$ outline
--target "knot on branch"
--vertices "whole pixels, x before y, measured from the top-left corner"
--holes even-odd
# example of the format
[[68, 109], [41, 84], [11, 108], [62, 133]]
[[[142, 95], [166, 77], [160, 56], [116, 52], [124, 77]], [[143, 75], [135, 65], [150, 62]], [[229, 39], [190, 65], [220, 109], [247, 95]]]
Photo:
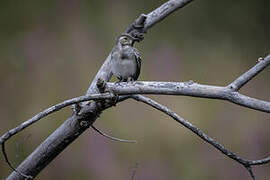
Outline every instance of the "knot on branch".
[[134, 38], [134, 40], [138, 42], [142, 41], [144, 37], [143, 36], [144, 33], [146, 33], [144, 28], [145, 20], [147, 19], [147, 15], [143, 14], [141, 14], [130, 26], [126, 29], [125, 34], [127, 34]]

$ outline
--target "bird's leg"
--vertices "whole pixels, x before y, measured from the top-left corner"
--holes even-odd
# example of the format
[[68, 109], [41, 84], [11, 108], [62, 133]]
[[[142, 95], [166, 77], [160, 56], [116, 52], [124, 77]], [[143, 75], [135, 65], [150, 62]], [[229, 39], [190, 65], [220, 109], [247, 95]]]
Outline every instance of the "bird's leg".
[[121, 81], [122, 82], [125, 80], [121, 77], [117, 77], [118, 79], [119, 80], [114, 83], [118, 85], [119, 85]]

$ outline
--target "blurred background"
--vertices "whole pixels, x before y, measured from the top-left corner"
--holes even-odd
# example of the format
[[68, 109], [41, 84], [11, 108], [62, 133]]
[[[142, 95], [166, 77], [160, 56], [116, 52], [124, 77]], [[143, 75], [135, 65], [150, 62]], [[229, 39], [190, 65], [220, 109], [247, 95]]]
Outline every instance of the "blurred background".
[[[166, 1], [158, 0], [116, 0], [112, 1], [96, 0], [89, 1], [83, 0], [78, 1], [72, 0], [46, 1], [37, 0], [23, 1], [2, 1], [0, 8], [0, 91], [1, 95], [0, 108], [0, 135], [50, 106], [70, 98], [83, 95], [114, 44], [115, 38], [124, 31], [129, 24], [142, 13], [148, 13]], [[73, 143], [36, 177], [41, 180], [54, 179], [74, 180], [72, 179], [93, 180], [130, 179], [135, 171], [135, 180], [161, 180], [168, 179], [197, 180], [205, 179], [210, 180], [249, 179], [248, 173], [242, 166], [228, 158], [167, 116], [143, 104], [128, 100], [104, 112], [95, 124], [100, 129], [117, 137], [137, 140], [138, 144], [128, 144], [113, 142], [99, 135], [90, 129]], [[195, 1], [170, 16], [149, 30], [145, 36], [145, 40], [136, 46], [141, 52], [143, 59], [140, 80], [179, 81], [187, 81], [192, 80], [199, 83], [224, 86], [255, 65], [257, 58], [268, 55], [270, 37], [269, 10], [270, 2], [266, 0], [254, 1], [255, 0], [221, 1], [206, 0]], [[270, 155], [269, 132], [269, 114], [248, 109], [225, 101], [176, 96], [151, 96], [156, 100], [166, 105], [231, 150], [248, 159], [259, 159]], [[9, 157], [13, 164], [17, 165], [25, 158], [47, 137], [71, 115], [71, 109], [67, 108], [50, 116], [35, 124], [10, 140], [6, 146]], [[241, 90], [243, 94], [270, 101], [270, 68], [261, 73]], [[270, 164], [253, 168], [258, 179], [270, 179]], [[11, 172], [1, 154], [0, 169], [0, 179], [4, 179]]]

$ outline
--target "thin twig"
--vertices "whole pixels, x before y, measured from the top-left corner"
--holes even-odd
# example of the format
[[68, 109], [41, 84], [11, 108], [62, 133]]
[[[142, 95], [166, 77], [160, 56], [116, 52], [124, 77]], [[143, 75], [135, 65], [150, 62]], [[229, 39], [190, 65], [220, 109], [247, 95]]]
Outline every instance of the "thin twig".
[[270, 157], [268, 157], [262, 160], [255, 160], [257, 161], [247, 160], [243, 158], [242, 158], [236, 154], [229, 150], [212, 138], [207, 135], [195, 126], [189, 122], [185, 120], [174, 112], [165, 106], [160, 104], [153, 100], [149, 98], [145, 97], [141, 95], [131, 95], [131, 99], [132, 98], [140, 102], [142, 102], [168, 115], [181, 124], [190, 130], [206, 142], [212, 145], [213, 146], [225, 155], [230, 158], [236, 161], [245, 167], [248, 171], [253, 180], [255, 180], [255, 177], [251, 167], [253, 165], [259, 165], [268, 163]]
[[270, 65], [270, 55], [266, 56], [268, 57], [263, 58], [259, 58], [258, 63], [252, 68], [246, 72], [229, 85], [229, 87], [237, 91], [247, 83], [258, 74], [268, 66]]
[[127, 140], [114, 137], [111, 136], [103, 132], [97, 128], [92, 124], [91, 126], [96, 132], [105, 137], [114, 141], [120, 142], [131, 143], [135, 143], [138, 141], [134, 140]]

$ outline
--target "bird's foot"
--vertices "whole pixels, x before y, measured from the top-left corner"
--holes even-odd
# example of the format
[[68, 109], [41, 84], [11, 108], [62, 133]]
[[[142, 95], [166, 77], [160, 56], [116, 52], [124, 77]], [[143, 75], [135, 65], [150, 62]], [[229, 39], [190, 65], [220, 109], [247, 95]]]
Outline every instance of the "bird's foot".
[[124, 82], [124, 79], [120, 78], [117, 79], [119, 80], [114, 83], [118, 85], [122, 82]]

